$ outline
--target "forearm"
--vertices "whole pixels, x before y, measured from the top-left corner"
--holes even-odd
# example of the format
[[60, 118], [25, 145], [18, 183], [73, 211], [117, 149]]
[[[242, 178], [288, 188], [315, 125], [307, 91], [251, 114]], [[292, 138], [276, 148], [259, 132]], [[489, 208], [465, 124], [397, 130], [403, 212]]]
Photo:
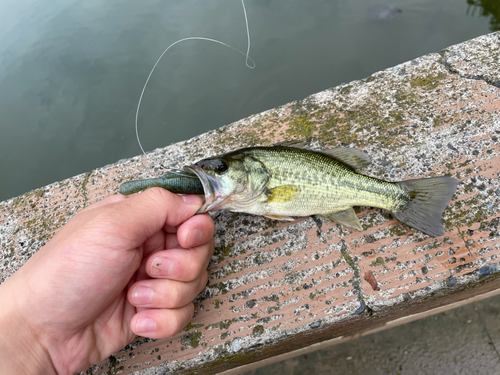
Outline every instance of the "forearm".
[[39, 341], [37, 336], [31, 329], [19, 312], [14, 298], [10, 292], [9, 283], [9, 279], [4, 285], [0, 285], [0, 368], [2, 373], [9, 374], [56, 374], [49, 356]]

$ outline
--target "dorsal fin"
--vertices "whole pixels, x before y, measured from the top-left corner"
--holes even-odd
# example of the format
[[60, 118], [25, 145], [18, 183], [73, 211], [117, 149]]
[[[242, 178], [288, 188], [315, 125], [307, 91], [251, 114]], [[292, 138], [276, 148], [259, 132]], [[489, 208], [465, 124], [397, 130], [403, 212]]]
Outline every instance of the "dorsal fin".
[[317, 151], [322, 153], [327, 154], [337, 159], [350, 166], [356, 170], [361, 169], [367, 166], [371, 163], [370, 157], [364, 152], [360, 150], [356, 149], [341, 147], [329, 149]]
[[302, 139], [303, 140], [287, 140], [273, 144], [275, 146], [292, 147], [296, 148], [307, 149], [313, 149], [307, 141]]
[[361, 169], [367, 166], [371, 163], [370, 157], [364, 152], [360, 150], [351, 148], [341, 147], [336, 147], [331, 149], [317, 150], [312, 147], [307, 141], [303, 140], [290, 140], [277, 143], [273, 146], [279, 146], [299, 148], [304, 149], [311, 150], [329, 155], [339, 160], [357, 170]]

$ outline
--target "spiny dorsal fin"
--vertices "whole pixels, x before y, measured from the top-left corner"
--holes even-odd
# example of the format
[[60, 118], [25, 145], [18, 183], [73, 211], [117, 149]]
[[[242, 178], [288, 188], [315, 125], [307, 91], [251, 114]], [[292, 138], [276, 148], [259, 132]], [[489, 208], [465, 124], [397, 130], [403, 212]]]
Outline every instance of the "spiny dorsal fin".
[[360, 150], [351, 148], [341, 147], [337, 147], [330, 149], [316, 150], [309, 144], [304, 140], [290, 140], [274, 144], [277, 146], [291, 147], [311, 150], [329, 155], [339, 160], [357, 170], [361, 169], [367, 166], [371, 163], [370, 157], [364, 152]]
[[348, 209], [340, 212], [333, 213], [326, 215], [321, 215], [324, 217], [330, 220], [335, 221], [350, 227], [355, 228], [361, 231], [363, 229], [352, 207]]
[[331, 156], [337, 159], [350, 166], [356, 170], [361, 169], [367, 166], [371, 163], [370, 157], [364, 152], [360, 150], [356, 149], [341, 147], [337, 147], [335, 148], [318, 151]]
[[303, 140], [287, 140], [273, 144], [275, 146], [292, 147], [296, 148], [307, 149], [312, 149], [311, 145], [305, 140], [301, 139]]

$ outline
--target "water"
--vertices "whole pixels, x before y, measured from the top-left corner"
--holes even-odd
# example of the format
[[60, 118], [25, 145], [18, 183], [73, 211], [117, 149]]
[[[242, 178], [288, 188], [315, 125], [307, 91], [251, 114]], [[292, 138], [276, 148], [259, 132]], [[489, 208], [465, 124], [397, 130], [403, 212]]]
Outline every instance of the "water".
[[[241, 2], [226, 0], [199, 1], [121, 0], [1, 0], [0, 5], [0, 169], [0, 202], [30, 190], [140, 153], [134, 134], [135, 108], [144, 82], [155, 61], [167, 46], [180, 38], [195, 36], [215, 38], [246, 51], [246, 35]], [[253, 70], [246, 68], [243, 55], [214, 43], [191, 41], [175, 46], [160, 63], [145, 94], [139, 121], [141, 139], [146, 151], [195, 136], [201, 133], [342, 83], [367, 77], [374, 72], [489, 32], [500, 18], [494, 14], [483, 15], [485, 9], [495, 12], [495, 3], [482, 0], [395, 0], [388, 4], [403, 10], [391, 19], [376, 20], [369, 16], [372, 1], [292, 0], [246, 0], [252, 40], [251, 56], [258, 66]]]

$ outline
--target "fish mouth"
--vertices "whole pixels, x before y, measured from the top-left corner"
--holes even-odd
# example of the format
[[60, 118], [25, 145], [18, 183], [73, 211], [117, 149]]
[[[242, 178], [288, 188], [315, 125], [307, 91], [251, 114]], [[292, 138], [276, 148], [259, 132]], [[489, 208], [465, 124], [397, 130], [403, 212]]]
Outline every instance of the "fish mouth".
[[197, 214], [205, 213], [210, 211], [214, 211], [222, 208], [224, 201], [227, 197], [227, 195], [223, 193], [223, 187], [220, 181], [215, 177], [208, 174], [199, 166], [195, 164], [191, 166], [185, 166], [184, 170], [197, 176], [201, 182], [204, 190], [205, 195], [204, 202], [203, 206], [197, 211]]

